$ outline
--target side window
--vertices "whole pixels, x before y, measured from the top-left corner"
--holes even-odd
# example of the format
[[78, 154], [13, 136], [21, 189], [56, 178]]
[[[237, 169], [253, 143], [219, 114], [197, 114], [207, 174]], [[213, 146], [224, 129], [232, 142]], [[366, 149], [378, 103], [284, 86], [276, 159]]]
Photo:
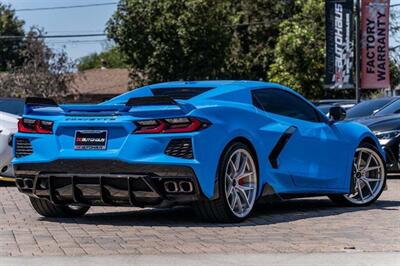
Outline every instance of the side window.
[[319, 122], [321, 121], [320, 117], [314, 109], [306, 102], [302, 99], [291, 93], [283, 90], [270, 88], [272, 89], [253, 90], [253, 104], [257, 107], [267, 112], [312, 122]]

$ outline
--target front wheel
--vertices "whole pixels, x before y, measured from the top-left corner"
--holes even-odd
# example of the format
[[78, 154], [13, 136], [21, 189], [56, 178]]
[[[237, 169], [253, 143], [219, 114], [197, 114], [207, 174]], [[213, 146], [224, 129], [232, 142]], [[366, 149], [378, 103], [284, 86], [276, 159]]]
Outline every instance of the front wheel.
[[195, 209], [199, 215], [209, 221], [220, 222], [240, 222], [247, 218], [251, 213], [253, 209], [257, 195], [258, 175], [257, 166], [255, 156], [245, 144], [238, 142], [231, 145], [222, 156], [219, 166], [218, 172], [219, 184], [219, 198], [213, 201], [205, 200], [196, 204]]
[[351, 189], [349, 194], [341, 195], [333, 195], [329, 196], [331, 200], [338, 204], [348, 206], [366, 206], [371, 204], [379, 198], [385, 187], [386, 183], [386, 168], [384, 159], [377, 149], [373, 145], [366, 143], [362, 143], [357, 149], [354, 157], [351, 184]]
[[67, 205], [56, 205], [49, 201], [45, 199], [36, 198], [34, 197], [30, 197], [30, 201], [32, 206], [36, 211], [39, 214], [45, 217], [64, 218], [74, 218], [82, 216], [89, 210], [90, 206]]

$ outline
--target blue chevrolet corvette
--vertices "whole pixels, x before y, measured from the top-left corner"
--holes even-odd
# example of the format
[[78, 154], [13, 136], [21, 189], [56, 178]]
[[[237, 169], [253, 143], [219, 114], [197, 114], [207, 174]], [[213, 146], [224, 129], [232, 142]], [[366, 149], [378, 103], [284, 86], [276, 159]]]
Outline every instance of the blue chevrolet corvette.
[[41, 215], [48, 217], [77, 217], [85, 214], [92, 205], [114, 206], [165, 207], [177, 205], [192, 205], [197, 213], [208, 220], [223, 222], [240, 222], [250, 215], [258, 199], [287, 198], [325, 195], [340, 205], [365, 206], [376, 201], [386, 186], [386, 174], [384, 154], [374, 134], [366, 127], [358, 123], [342, 121], [346, 112], [338, 106], [331, 107], [329, 119], [307, 100], [292, 90], [278, 84], [252, 81], [201, 81], [197, 82], [171, 82], [142, 87], [97, 105], [59, 105], [50, 99], [30, 98], [26, 100], [25, 112], [18, 125], [19, 130], [14, 139], [14, 165], [17, 185], [20, 191], [28, 195], [34, 209]]

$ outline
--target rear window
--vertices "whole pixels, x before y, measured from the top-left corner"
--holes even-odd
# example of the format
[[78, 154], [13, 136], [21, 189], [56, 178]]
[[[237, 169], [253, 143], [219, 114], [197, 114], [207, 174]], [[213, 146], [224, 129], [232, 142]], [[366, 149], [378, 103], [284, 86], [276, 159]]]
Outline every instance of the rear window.
[[206, 87], [199, 88], [199, 87], [194, 88], [193, 87], [189, 88], [171, 88], [153, 89], [151, 90], [154, 96], [168, 96], [174, 99], [178, 99], [187, 100], [213, 89], [214, 88]]

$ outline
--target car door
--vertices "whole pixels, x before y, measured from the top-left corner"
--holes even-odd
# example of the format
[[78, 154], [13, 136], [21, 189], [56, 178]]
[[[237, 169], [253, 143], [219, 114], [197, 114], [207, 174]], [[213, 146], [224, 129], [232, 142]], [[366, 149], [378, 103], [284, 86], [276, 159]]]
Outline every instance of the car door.
[[276, 88], [266, 88], [252, 91], [255, 105], [264, 112], [269, 119], [281, 125], [284, 129], [280, 138], [269, 156], [269, 162], [275, 170], [290, 174], [296, 187], [302, 192], [328, 190], [333, 190], [340, 189], [346, 186], [345, 179], [350, 173], [348, 173], [348, 161], [350, 157], [347, 141], [336, 127], [327, 123], [327, 119], [320, 113], [309, 103], [302, 98], [288, 90]]

